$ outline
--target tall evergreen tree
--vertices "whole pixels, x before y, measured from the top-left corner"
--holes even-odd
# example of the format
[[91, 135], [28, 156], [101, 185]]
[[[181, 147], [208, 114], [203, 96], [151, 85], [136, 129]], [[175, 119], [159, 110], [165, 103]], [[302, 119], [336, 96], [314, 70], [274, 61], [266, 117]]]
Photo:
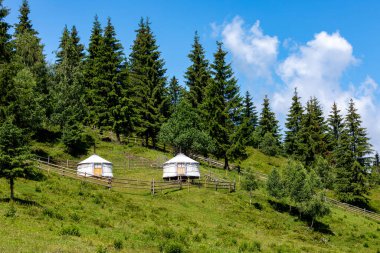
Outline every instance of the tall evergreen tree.
[[122, 45], [120, 43], [116, 38], [116, 33], [114, 27], [111, 22], [110, 18], [108, 18], [107, 25], [104, 30], [104, 53], [102, 61], [104, 77], [102, 87], [98, 87], [99, 96], [104, 98], [103, 104], [99, 106], [100, 122], [101, 126], [110, 127], [115, 132], [118, 140], [120, 141], [120, 134], [128, 134], [132, 127], [131, 116], [131, 111], [132, 103], [130, 97], [128, 73], [126, 66], [123, 63], [124, 58]]
[[258, 118], [256, 108], [252, 100], [250, 93], [247, 90], [245, 97], [243, 101], [242, 115], [241, 126], [239, 126], [243, 129], [241, 131], [243, 135], [242, 138], [244, 139], [244, 143], [250, 145], [252, 145], [253, 139], [253, 133], [256, 128], [258, 124]]
[[351, 99], [348, 107], [347, 114], [345, 118], [345, 127], [348, 132], [349, 137], [349, 147], [353, 154], [355, 159], [359, 161], [366, 155], [370, 154], [372, 150], [371, 149], [371, 145], [369, 142], [369, 138], [367, 137], [367, 133], [366, 129], [361, 126], [362, 120], [361, 122], [361, 117], [357, 112], [353, 99]]
[[51, 91], [51, 96], [54, 100], [53, 107], [53, 113], [51, 117], [53, 122], [62, 128], [60, 129], [69, 127], [75, 124], [82, 123], [85, 116], [85, 108], [83, 78], [83, 63], [82, 65], [83, 57], [83, 45], [81, 45], [78, 36], [74, 40], [66, 26], [65, 25], [61, 38], [59, 48], [56, 55], [57, 57], [55, 69], [56, 78], [56, 82]]
[[8, 121], [5, 121], [0, 127], [0, 178], [5, 178], [9, 180], [10, 188], [10, 197], [13, 201], [14, 197], [14, 186], [16, 178], [37, 179], [41, 175], [31, 166], [30, 161], [31, 155], [28, 143], [28, 140], [24, 132]]
[[185, 83], [189, 89], [188, 95], [188, 99], [194, 108], [198, 108], [198, 106], [202, 104], [204, 99], [206, 86], [207, 86], [211, 76], [209, 67], [209, 63], [205, 56], [205, 52], [202, 46], [199, 41], [199, 37], [197, 31], [194, 37], [194, 41], [192, 47], [192, 49], [188, 56], [192, 64], [187, 68], [185, 75]]
[[4, 63], [9, 63], [12, 52], [12, 47], [10, 42], [11, 38], [11, 36], [8, 32], [10, 26], [5, 20], [9, 13], [9, 9], [3, 6], [3, 0], [0, 0], [0, 65]]
[[260, 138], [264, 138], [265, 134], [270, 133], [276, 140], [278, 146], [280, 143], [280, 135], [279, 130], [278, 121], [275, 116], [275, 113], [271, 111], [269, 97], [265, 96], [262, 106], [262, 110], [260, 114], [258, 129], [257, 130]]
[[206, 116], [208, 120], [209, 133], [216, 144], [215, 156], [224, 158], [225, 162], [224, 168], [229, 170], [229, 159], [235, 158], [244, 154], [245, 152], [243, 141], [241, 138], [235, 138], [234, 132], [237, 128], [236, 123], [238, 123], [239, 117], [241, 113], [241, 98], [239, 94], [239, 88], [230, 64], [226, 63], [226, 59], [227, 52], [222, 49], [222, 43], [218, 42], [217, 45], [217, 50], [214, 56], [214, 61], [211, 65], [212, 71], [212, 80], [207, 87], [204, 102], [202, 108], [206, 112]]
[[179, 85], [178, 80], [174, 75], [170, 80], [168, 88], [169, 104], [170, 102], [169, 110], [170, 114], [172, 114], [179, 103], [182, 96], [184, 92], [182, 87]]
[[323, 112], [321, 107], [317, 98], [313, 97], [307, 103], [305, 113], [303, 117], [301, 129], [300, 134], [300, 150], [299, 158], [304, 164], [308, 166], [312, 164], [316, 159], [318, 155], [325, 156], [328, 148], [327, 125], [323, 116]]
[[333, 153], [337, 150], [337, 146], [343, 130], [344, 125], [343, 123], [343, 119], [338, 108], [336, 103], [334, 102], [332, 109], [329, 115], [327, 120], [328, 124], [328, 132], [331, 145], [330, 149]]
[[166, 86], [166, 79], [165, 75], [166, 71], [164, 67], [164, 61], [161, 57], [161, 53], [159, 52], [155, 37], [151, 29], [149, 20], [140, 19], [139, 27], [136, 31], [136, 38], [133, 44], [130, 56], [130, 78], [134, 99], [134, 103], [136, 110], [136, 131], [139, 136], [143, 137], [146, 146], [151, 138], [154, 147], [156, 145], [157, 137], [161, 124], [164, 122], [167, 108]]
[[364, 166], [364, 156], [371, 153], [371, 146], [369, 143], [369, 139], [367, 136], [366, 129], [361, 126], [361, 120], [356, 108], [353, 100], [351, 99], [348, 106], [347, 113], [344, 122], [344, 127], [338, 142], [337, 155], [339, 158], [336, 162], [336, 173], [335, 190], [339, 198], [343, 201], [356, 204], [366, 204], [368, 200], [366, 196], [369, 191], [368, 174]]
[[20, 13], [18, 19], [19, 17], [19, 21], [15, 26], [15, 34], [16, 36], [28, 32], [33, 33], [31, 34], [35, 35], [38, 33], [33, 29], [31, 21], [29, 18], [30, 10], [29, 4], [27, 0], [23, 0], [22, 4], [19, 10]]
[[96, 95], [96, 90], [100, 81], [98, 76], [102, 73], [101, 57], [102, 49], [104, 48], [103, 43], [103, 32], [97, 14], [94, 19], [93, 25], [89, 42], [88, 53], [85, 60], [84, 75], [85, 82], [84, 84], [85, 88], [86, 100], [86, 104], [88, 108], [88, 116], [86, 122], [88, 125], [93, 126], [97, 125], [98, 121], [98, 116], [96, 112], [95, 105], [98, 99]]
[[299, 146], [300, 131], [302, 126], [302, 119], [304, 111], [297, 92], [297, 89], [295, 89], [294, 94], [292, 98], [292, 102], [286, 121], [285, 126], [289, 130], [285, 131], [285, 135], [284, 146], [286, 154], [291, 155], [298, 155], [300, 147]]

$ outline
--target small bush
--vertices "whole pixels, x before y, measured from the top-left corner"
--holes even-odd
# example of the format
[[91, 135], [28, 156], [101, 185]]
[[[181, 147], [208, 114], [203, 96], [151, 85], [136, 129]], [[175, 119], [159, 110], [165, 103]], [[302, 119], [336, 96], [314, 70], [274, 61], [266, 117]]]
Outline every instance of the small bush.
[[170, 239], [175, 237], [175, 231], [173, 229], [169, 228], [166, 228], [162, 230], [162, 236], [167, 239]]
[[180, 253], [184, 252], [184, 248], [183, 247], [180, 243], [173, 241], [164, 241], [166, 242], [161, 242], [159, 248], [160, 252], [165, 253]]
[[256, 178], [254, 174], [250, 172], [248, 172], [245, 176], [245, 177], [242, 182], [242, 184], [241, 184], [243, 189], [249, 191], [254, 190], [258, 188], [258, 184]]
[[60, 235], [64, 235], [75, 236], [80, 237], [81, 235], [78, 227], [74, 226], [67, 226], [69, 227], [62, 228], [60, 232]]
[[87, 134], [83, 131], [82, 127], [75, 124], [74, 125], [68, 126], [64, 128], [61, 140], [65, 146], [66, 147], [66, 151], [72, 155], [76, 156], [84, 154], [86, 154], [88, 149], [92, 146], [94, 145], [94, 138], [88, 134]]
[[97, 248], [96, 253], [107, 253], [107, 247], [105, 246], [99, 245]]
[[123, 244], [122, 240], [118, 239], [117, 238], [114, 242], [114, 248], [117, 250], [121, 250], [123, 248]]
[[11, 204], [8, 209], [4, 215], [5, 217], [12, 218], [16, 216], [16, 210], [13, 204]]
[[238, 252], [261, 252], [261, 243], [257, 241], [252, 242], [254, 243], [249, 243], [244, 241], [244, 242], [239, 245]]

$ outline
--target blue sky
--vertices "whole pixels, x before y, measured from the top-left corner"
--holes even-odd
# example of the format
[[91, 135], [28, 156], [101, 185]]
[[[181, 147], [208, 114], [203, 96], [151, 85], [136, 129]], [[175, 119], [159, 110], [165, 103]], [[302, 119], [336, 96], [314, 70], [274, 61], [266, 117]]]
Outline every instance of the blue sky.
[[[134, 31], [141, 17], [149, 17], [166, 65], [168, 76], [176, 75], [182, 82], [184, 73], [189, 63], [187, 58], [193, 39], [194, 33], [197, 29], [210, 61], [215, 48], [215, 41], [220, 40], [224, 42], [242, 91], [248, 90], [253, 93], [258, 108], [265, 93], [272, 99], [274, 109], [282, 121], [289, 105], [292, 91], [296, 86], [304, 100], [314, 95], [319, 98], [327, 114], [333, 101], [337, 101], [343, 112], [347, 101], [350, 97], [354, 98], [376, 149], [380, 151], [380, 114], [377, 110], [380, 104], [378, 83], [380, 79], [379, 65], [380, 59], [380, 1], [371, 0], [363, 1], [346, 0], [338, 1], [331, 0], [311, 1], [276, 1], [272, 0], [252, 1], [181, 1], [167, 0], [145, 1], [65, 0], [30, 0], [31, 19], [45, 46], [45, 53], [49, 61], [54, 62], [53, 51], [57, 49], [60, 35], [65, 24], [69, 26], [76, 25], [83, 43], [87, 45], [95, 13], [104, 25], [108, 16], [112, 19], [119, 39], [128, 55], [135, 35]], [[13, 24], [17, 22], [18, 10], [21, 0], [4, 0], [4, 5], [12, 9], [7, 21]]]

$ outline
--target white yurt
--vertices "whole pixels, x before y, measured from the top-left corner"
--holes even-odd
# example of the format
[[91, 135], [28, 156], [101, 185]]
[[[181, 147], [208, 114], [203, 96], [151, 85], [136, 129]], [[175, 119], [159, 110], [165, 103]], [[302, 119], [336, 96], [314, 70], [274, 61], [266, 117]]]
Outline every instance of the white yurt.
[[181, 153], [179, 153], [173, 158], [164, 163], [163, 168], [163, 179], [167, 180], [176, 179], [196, 179], [200, 178], [199, 166], [199, 162], [196, 161], [192, 159]]
[[89, 177], [93, 176], [100, 177], [108, 177], [112, 178], [113, 176], [112, 170], [113, 166], [112, 163], [106, 160], [99, 156], [94, 154], [86, 159], [79, 163], [78, 162], [77, 170], [77, 174], [83, 176]]

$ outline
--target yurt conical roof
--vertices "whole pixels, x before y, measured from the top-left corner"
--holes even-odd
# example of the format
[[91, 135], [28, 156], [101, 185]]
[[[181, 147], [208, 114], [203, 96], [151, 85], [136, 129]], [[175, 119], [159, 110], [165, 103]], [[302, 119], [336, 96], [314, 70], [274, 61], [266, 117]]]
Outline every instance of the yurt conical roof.
[[181, 163], [194, 163], [198, 164], [200, 163], [196, 161], [181, 153], [178, 154], [173, 158], [165, 162], [164, 164]]
[[95, 163], [112, 164], [112, 163], [106, 160], [99, 156], [94, 154], [95, 155], [92, 155], [86, 159], [82, 161], [79, 163], [77, 164], [82, 164]]

